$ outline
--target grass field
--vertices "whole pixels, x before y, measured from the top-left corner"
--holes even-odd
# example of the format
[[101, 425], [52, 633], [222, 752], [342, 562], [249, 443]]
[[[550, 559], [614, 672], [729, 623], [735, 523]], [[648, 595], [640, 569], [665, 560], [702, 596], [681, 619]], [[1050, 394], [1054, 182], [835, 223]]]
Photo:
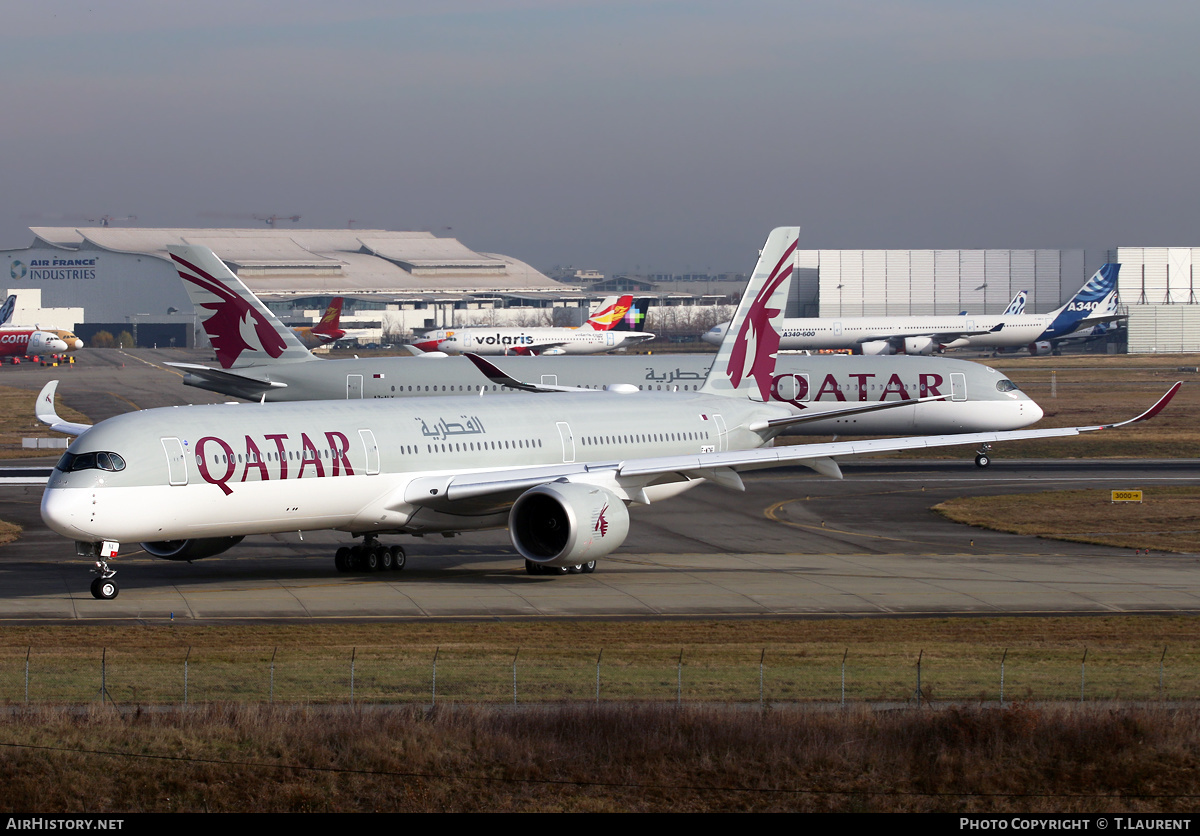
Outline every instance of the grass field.
[[[1085, 618], [930, 618], [577, 623], [558, 621], [467, 623], [344, 624], [335, 628], [269, 624], [252, 627], [105, 627], [102, 636], [70, 626], [8, 626], [0, 636], [0, 702], [11, 704], [88, 705], [110, 700], [124, 706], [184, 704], [192, 704], [231, 701], [325, 704], [532, 703], [597, 701], [605, 702], [836, 703], [845, 700], [900, 703], [999, 701], [1002, 673], [1006, 700], [1193, 699], [1200, 691], [1200, 655], [1194, 619], [1185, 616], [1145, 617], [1112, 616]], [[1087, 652], [1086, 682], [1080, 679]]]
[[957, 522], [1001, 531], [1110, 546], [1187, 553], [1200, 553], [1200, 487], [1156, 487], [1145, 490], [1143, 502], [1111, 502], [1111, 491], [1094, 490], [1040, 492], [1020, 495], [967, 497], [951, 500], [934, 506], [934, 510]]

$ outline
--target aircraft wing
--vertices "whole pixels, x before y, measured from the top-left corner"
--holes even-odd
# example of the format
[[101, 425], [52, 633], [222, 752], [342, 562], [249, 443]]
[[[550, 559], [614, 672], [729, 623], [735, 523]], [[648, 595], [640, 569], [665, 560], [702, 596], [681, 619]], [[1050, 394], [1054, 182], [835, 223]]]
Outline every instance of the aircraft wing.
[[255, 400], [265, 393], [274, 389], [285, 388], [288, 384], [276, 381], [268, 381], [231, 371], [194, 364], [168, 362], [164, 364], [187, 372], [183, 383], [200, 388], [250, 400]]
[[90, 429], [92, 425], [68, 422], [58, 416], [54, 404], [55, 393], [58, 385], [58, 380], [51, 380], [40, 391], [35, 404], [35, 414], [38, 419], [49, 426], [53, 430], [66, 434], [78, 436]]
[[399, 500], [412, 505], [443, 507], [466, 501], [504, 502], [535, 486], [561, 480], [605, 487], [624, 500], [644, 504], [651, 502], [646, 489], [655, 484], [706, 479], [734, 489], [744, 489], [737, 471], [792, 465], [806, 466], [826, 476], [841, 478], [841, 472], [834, 458], [913, 449], [1071, 436], [1126, 426], [1152, 418], [1165, 408], [1181, 386], [1179, 381], [1149, 409], [1132, 419], [1103, 425], [838, 442], [761, 448], [751, 450], [668, 456], [609, 462], [569, 463], [482, 472], [432, 475], [416, 478], [406, 486]]

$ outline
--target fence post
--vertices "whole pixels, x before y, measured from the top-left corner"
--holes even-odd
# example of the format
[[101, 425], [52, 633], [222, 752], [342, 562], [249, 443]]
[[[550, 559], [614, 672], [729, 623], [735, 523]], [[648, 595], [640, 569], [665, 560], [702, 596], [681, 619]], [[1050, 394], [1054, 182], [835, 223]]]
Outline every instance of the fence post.
[[681, 647], [677, 665], [677, 708], [681, 707], [682, 693], [682, 660], [684, 649]]
[[31, 646], [27, 646], [27, 653], [25, 661], [25, 704], [28, 708], [29, 700], [29, 679]]
[[101, 702], [103, 704], [108, 693], [106, 685], [106, 648], [102, 648], [101, 682]]
[[846, 648], [843, 657], [841, 665], [841, 705], [843, 709], [845, 708], [846, 696], [846, 689], [845, 685], [846, 679], [846, 662], [848, 655], [848, 648]]
[[765, 649], [763, 647], [760, 657], [759, 671], [760, 697], [760, 710], [765, 710], [764, 677]]
[[919, 653], [917, 665], [917, 674], [916, 693], [918, 708], [922, 705], [923, 696], [922, 691], [922, 683], [921, 679], [922, 675], [923, 648]]
[[432, 683], [432, 704], [436, 706], [436, 683], [437, 663], [438, 655], [440, 651], [440, 646], [435, 649], [435, 654], [433, 658]]
[[1159, 682], [1160, 700], [1164, 699], [1164, 668], [1165, 656], [1168, 648], [1165, 646], [1160, 660]]
[[1081, 662], [1081, 679], [1080, 702], [1084, 702], [1086, 675], [1086, 667], [1087, 647], [1085, 647], [1083, 658]]
[[520, 651], [520, 647], [518, 647], [514, 656], [512, 667], [513, 689], [513, 705], [516, 706], [518, 701], [517, 680], [517, 663]]
[[188, 703], [189, 669], [189, 665], [191, 646], [189, 646], [185, 655], [184, 670], [184, 693], [183, 704], [186, 709]]
[[350, 676], [350, 702], [352, 709], [355, 704], [355, 674], [356, 652], [356, 647], [352, 647], [352, 652]]
[[275, 662], [277, 651], [277, 647], [274, 647], [269, 667], [269, 704], [273, 704], [274, 682]]
[[603, 649], [602, 647], [597, 657], [596, 668], [596, 695], [595, 700], [597, 707], [598, 705], [600, 697], [600, 669]]
[[1006, 648], [1002, 656], [1000, 675], [1000, 706], [1004, 707], [1004, 696], [1005, 674], [1005, 664], [1008, 649]]

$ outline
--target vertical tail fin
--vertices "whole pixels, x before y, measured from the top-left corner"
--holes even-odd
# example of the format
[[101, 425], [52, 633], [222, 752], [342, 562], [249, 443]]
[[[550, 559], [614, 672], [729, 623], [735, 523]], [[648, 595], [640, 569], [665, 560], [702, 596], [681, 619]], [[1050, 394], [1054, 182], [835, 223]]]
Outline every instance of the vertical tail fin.
[[781, 334], [781, 326], [790, 290], [800, 227], [779, 227], [770, 233], [733, 319], [729, 325], [702, 391], [748, 398], [754, 400], [768, 401]]
[[208, 247], [185, 245], [168, 245], [167, 249], [194, 306], [200, 316], [211, 313], [201, 321], [221, 365], [225, 369], [269, 363], [312, 359], [312, 355], [290, 329], [286, 328]]
[[621, 322], [632, 304], [632, 297], [628, 295], [618, 297], [607, 297], [589, 318], [583, 327], [599, 331], [613, 330], [615, 326]]
[[629, 309], [621, 320], [615, 324], [612, 330], [628, 332], [640, 332], [645, 330], [648, 311], [652, 298], [638, 298], [633, 301]]
[[1022, 315], [1025, 309], [1028, 292], [1028, 290], [1020, 290], [1014, 297], [1007, 308], [1001, 316], [1013, 316]]
[[345, 331], [340, 328], [340, 319], [344, 302], [344, 297], [339, 296], [333, 298], [318, 324], [311, 329], [311, 334], [322, 342], [334, 342], [345, 335]]
[[0, 326], [6, 325], [12, 317], [14, 312], [17, 297], [15, 293], [8, 296], [2, 306], [0, 306]]
[[1070, 301], [1055, 312], [1051, 325], [1038, 338], [1047, 339], [1064, 336], [1076, 330], [1082, 321], [1096, 312], [1098, 308], [1102, 308], [1106, 299], [1116, 291], [1120, 265], [1115, 263], [1107, 263], [1100, 268], [1089, 281], [1085, 283]]

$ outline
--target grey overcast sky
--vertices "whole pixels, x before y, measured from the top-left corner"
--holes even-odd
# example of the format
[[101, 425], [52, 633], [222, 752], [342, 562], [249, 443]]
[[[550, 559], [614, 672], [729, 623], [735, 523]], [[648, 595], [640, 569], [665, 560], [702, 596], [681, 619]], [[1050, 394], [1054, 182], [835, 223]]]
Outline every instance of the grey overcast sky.
[[275, 2], [74, 2], [6, 3], [0, 83], [4, 122], [0, 248], [30, 244], [29, 225], [83, 225], [86, 217], [137, 215], [139, 226], [254, 226], [253, 214], [302, 215], [301, 226], [425, 229], [458, 237], [470, 248], [513, 255], [545, 270], [556, 264], [616, 271], [746, 271], [771, 226], [799, 223], [804, 248], [1200, 246], [1196, 152], [1200, 130], [1200, 4], [1193, 2], [943, 2], [939, 0], [675, 2], [671, 0], [444, 0], [434, 3], [290, 0]]

